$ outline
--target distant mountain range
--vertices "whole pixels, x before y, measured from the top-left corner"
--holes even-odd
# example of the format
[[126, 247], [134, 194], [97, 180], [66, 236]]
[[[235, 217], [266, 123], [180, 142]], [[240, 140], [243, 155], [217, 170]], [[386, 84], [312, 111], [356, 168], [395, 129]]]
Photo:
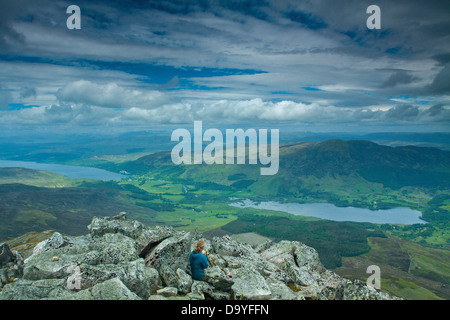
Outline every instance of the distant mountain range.
[[407, 186], [431, 188], [448, 188], [450, 184], [450, 152], [435, 148], [410, 146], [390, 147], [363, 140], [346, 140], [333, 139], [320, 142], [310, 142], [283, 144], [280, 147], [280, 169], [278, 174], [273, 177], [260, 176], [258, 166], [252, 165], [185, 165], [175, 166], [171, 161], [170, 152], [159, 152], [142, 157], [134, 161], [123, 163], [121, 168], [134, 174], [145, 174], [149, 173], [166, 178], [191, 180], [197, 182], [211, 182], [227, 186], [239, 188], [245, 187], [255, 191], [264, 189], [263, 185], [270, 181], [270, 194], [282, 196], [291, 193], [289, 190], [294, 189], [300, 190], [308, 186], [301, 178], [313, 177], [319, 181], [327, 177], [334, 179], [338, 178], [363, 180], [370, 183], [377, 183], [393, 189], [397, 189]]
[[[35, 133], [34, 130], [32, 134], [3, 132], [0, 135], [0, 159], [30, 161], [50, 163], [69, 164], [75, 160], [86, 159], [108, 155], [120, 155], [131, 154], [142, 155], [159, 151], [170, 150], [174, 144], [170, 139], [172, 128], [165, 128], [160, 130], [127, 132], [121, 133], [108, 132], [100, 134], [52, 134], [48, 132]], [[383, 133], [324, 133], [300, 132], [298, 127], [287, 127], [283, 126], [280, 130], [280, 142], [284, 143], [301, 141], [306, 142], [320, 142], [336, 138], [344, 140], [366, 140], [389, 146], [398, 146], [411, 145], [425, 147], [434, 147], [444, 150], [450, 151], [450, 133], [393, 133], [389, 132]]]
[[406, 186], [441, 187], [450, 187], [450, 152], [437, 149], [410, 146], [396, 147], [383, 146], [367, 141], [356, 141], [328, 140], [320, 143], [311, 143], [300, 149], [298, 143], [286, 148], [298, 148], [294, 151], [286, 153], [279, 165], [287, 172], [295, 176], [304, 175], [313, 175], [319, 178], [328, 175], [341, 175], [346, 176], [356, 173], [368, 181], [372, 182], [381, 183], [385, 186], [396, 189]]

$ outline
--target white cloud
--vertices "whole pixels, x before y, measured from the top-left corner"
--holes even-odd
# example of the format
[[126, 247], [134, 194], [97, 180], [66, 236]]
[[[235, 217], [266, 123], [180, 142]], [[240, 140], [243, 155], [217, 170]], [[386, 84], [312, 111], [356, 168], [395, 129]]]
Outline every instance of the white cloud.
[[[74, 82], [74, 79], [87, 79], [94, 84], [103, 83], [111, 83], [113, 82], [122, 87], [126, 86], [131, 87], [137, 85], [136, 76], [128, 74], [124, 72], [108, 70], [96, 70], [88, 67], [74, 66], [66, 66], [44, 63], [8, 62], [0, 61], [0, 89], [6, 90], [10, 93], [5, 99], [5, 104], [14, 103], [22, 103], [25, 105], [41, 105], [43, 106], [58, 103], [56, 92], [66, 85]], [[23, 97], [23, 88], [33, 88], [35, 94], [33, 96]]]
[[181, 103], [176, 103], [162, 106], [156, 109], [151, 110], [138, 108], [134, 108], [128, 109], [123, 112], [121, 116], [121, 120], [128, 122], [137, 122], [141, 124], [160, 123], [186, 123], [194, 121], [194, 114], [191, 113], [191, 107], [189, 104]]
[[174, 98], [156, 90], [145, 91], [134, 89], [123, 88], [115, 83], [99, 84], [93, 83], [87, 80], [79, 80], [68, 84], [59, 90], [56, 95], [61, 102], [77, 103], [109, 108], [132, 108], [153, 109], [175, 102]]
[[351, 123], [357, 123], [361, 126], [374, 124], [429, 123], [448, 123], [450, 108], [444, 104], [437, 104], [431, 107], [419, 107], [411, 105], [386, 105], [381, 108], [373, 106], [362, 108], [345, 108], [315, 103], [308, 104], [286, 100], [278, 102], [266, 101], [259, 99], [233, 101], [229, 100], [196, 102], [192, 104], [185, 101], [160, 105], [150, 109], [136, 107], [124, 108], [117, 108], [94, 106], [81, 103], [60, 103], [46, 106], [26, 108], [18, 110], [0, 111], [0, 126], [5, 127], [11, 126], [15, 127], [37, 125], [74, 127], [91, 126], [103, 127], [116, 126], [150, 126], [158, 124], [192, 124], [194, 120], [203, 120], [205, 125], [214, 126], [227, 125], [231, 128], [239, 123], [269, 123], [282, 126], [289, 122], [302, 124], [327, 125], [345, 125]]

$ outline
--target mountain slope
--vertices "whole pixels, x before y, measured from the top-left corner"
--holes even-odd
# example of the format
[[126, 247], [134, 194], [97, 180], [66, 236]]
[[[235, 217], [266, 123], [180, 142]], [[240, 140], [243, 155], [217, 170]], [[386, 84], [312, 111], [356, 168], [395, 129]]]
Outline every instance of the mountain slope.
[[29, 169], [25, 168], [6, 168], [0, 167], [0, 184], [7, 184], [16, 183], [19, 181], [24, 184], [29, 185], [40, 187], [67, 187], [76, 186], [76, 183], [80, 181], [80, 180], [71, 179], [65, 176], [51, 172], [42, 170]]
[[149, 219], [153, 216], [154, 210], [134, 205], [120, 189], [116, 190], [105, 186], [101, 187], [78, 187], [48, 188], [31, 186], [18, 183], [14, 184], [0, 184], [0, 241], [32, 231], [42, 231], [51, 229], [75, 235], [83, 234], [87, 225], [94, 215], [102, 216], [107, 215], [113, 210], [128, 210], [135, 215]]
[[[336, 180], [340, 178], [347, 180], [355, 179], [361, 182], [377, 184], [394, 189], [399, 189], [406, 186], [430, 188], [441, 188], [445, 189], [450, 187], [450, 152], [437, 149], [410, 146], [398, 147], [383, 146], [367, 141], [346, 141], [335, 139], [317, 143], [309, 142], [305, 143], [285, 144], [280, 147], [280, 168], [278, 174], [274, 176], [260, 176], [259, 171], [259, 165], [185, 165], [177, 166], [172, 164], [169, 152], [161, 152], [142, 157], [135, 161], [125, 163], [121, 166], [126, 171], [137, 174], [149, 174], [160, 178], [210, 182], [242, 189], [248, 188], [257, 194], [262, 193], [273, 196], [296, 196], [302, 188], [309, 192], [311, 188], [303, 179], [308, 178], [318, 180], [330, 178]], [[319, 185], [330, 181], [317, 181]]]

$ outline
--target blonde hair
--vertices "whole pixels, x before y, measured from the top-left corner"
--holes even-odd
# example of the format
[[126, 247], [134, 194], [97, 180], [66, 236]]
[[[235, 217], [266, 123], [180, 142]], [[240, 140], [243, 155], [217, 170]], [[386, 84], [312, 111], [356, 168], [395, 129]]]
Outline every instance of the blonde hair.
[[196, 247], [194, 251], [194, 253], [199, 253], [203, 251], [205, 245], [204, 241], [201, 241], [201, 240], [197, 242]]

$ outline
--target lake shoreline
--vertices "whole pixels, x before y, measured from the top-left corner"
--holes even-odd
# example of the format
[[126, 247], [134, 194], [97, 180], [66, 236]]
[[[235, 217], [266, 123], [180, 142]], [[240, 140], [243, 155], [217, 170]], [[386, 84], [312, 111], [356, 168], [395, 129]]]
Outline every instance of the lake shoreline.
[[309, 217], [313, 217], [327, 220], [344, 222], [344, 221], [368, 223], [381, 224], [396, 224], [403, 225], [424, 224], [429, 223], [421, 219], [422, 212], [408, 208], [399, 208], [372, 210], [367, 208], [347, 207], [339, 207], [333, 204], [325, 202], [315, 203], [295, 203], [291, 202], [283, 203], [275, 201], [267, 201], [255, 202], [249, 199], [241, 199], [233, 198], [229, 200], [235, 201], [229, 205], [240, 208], [251, 208], [256, 209], [278, 211], [300, 216]]

